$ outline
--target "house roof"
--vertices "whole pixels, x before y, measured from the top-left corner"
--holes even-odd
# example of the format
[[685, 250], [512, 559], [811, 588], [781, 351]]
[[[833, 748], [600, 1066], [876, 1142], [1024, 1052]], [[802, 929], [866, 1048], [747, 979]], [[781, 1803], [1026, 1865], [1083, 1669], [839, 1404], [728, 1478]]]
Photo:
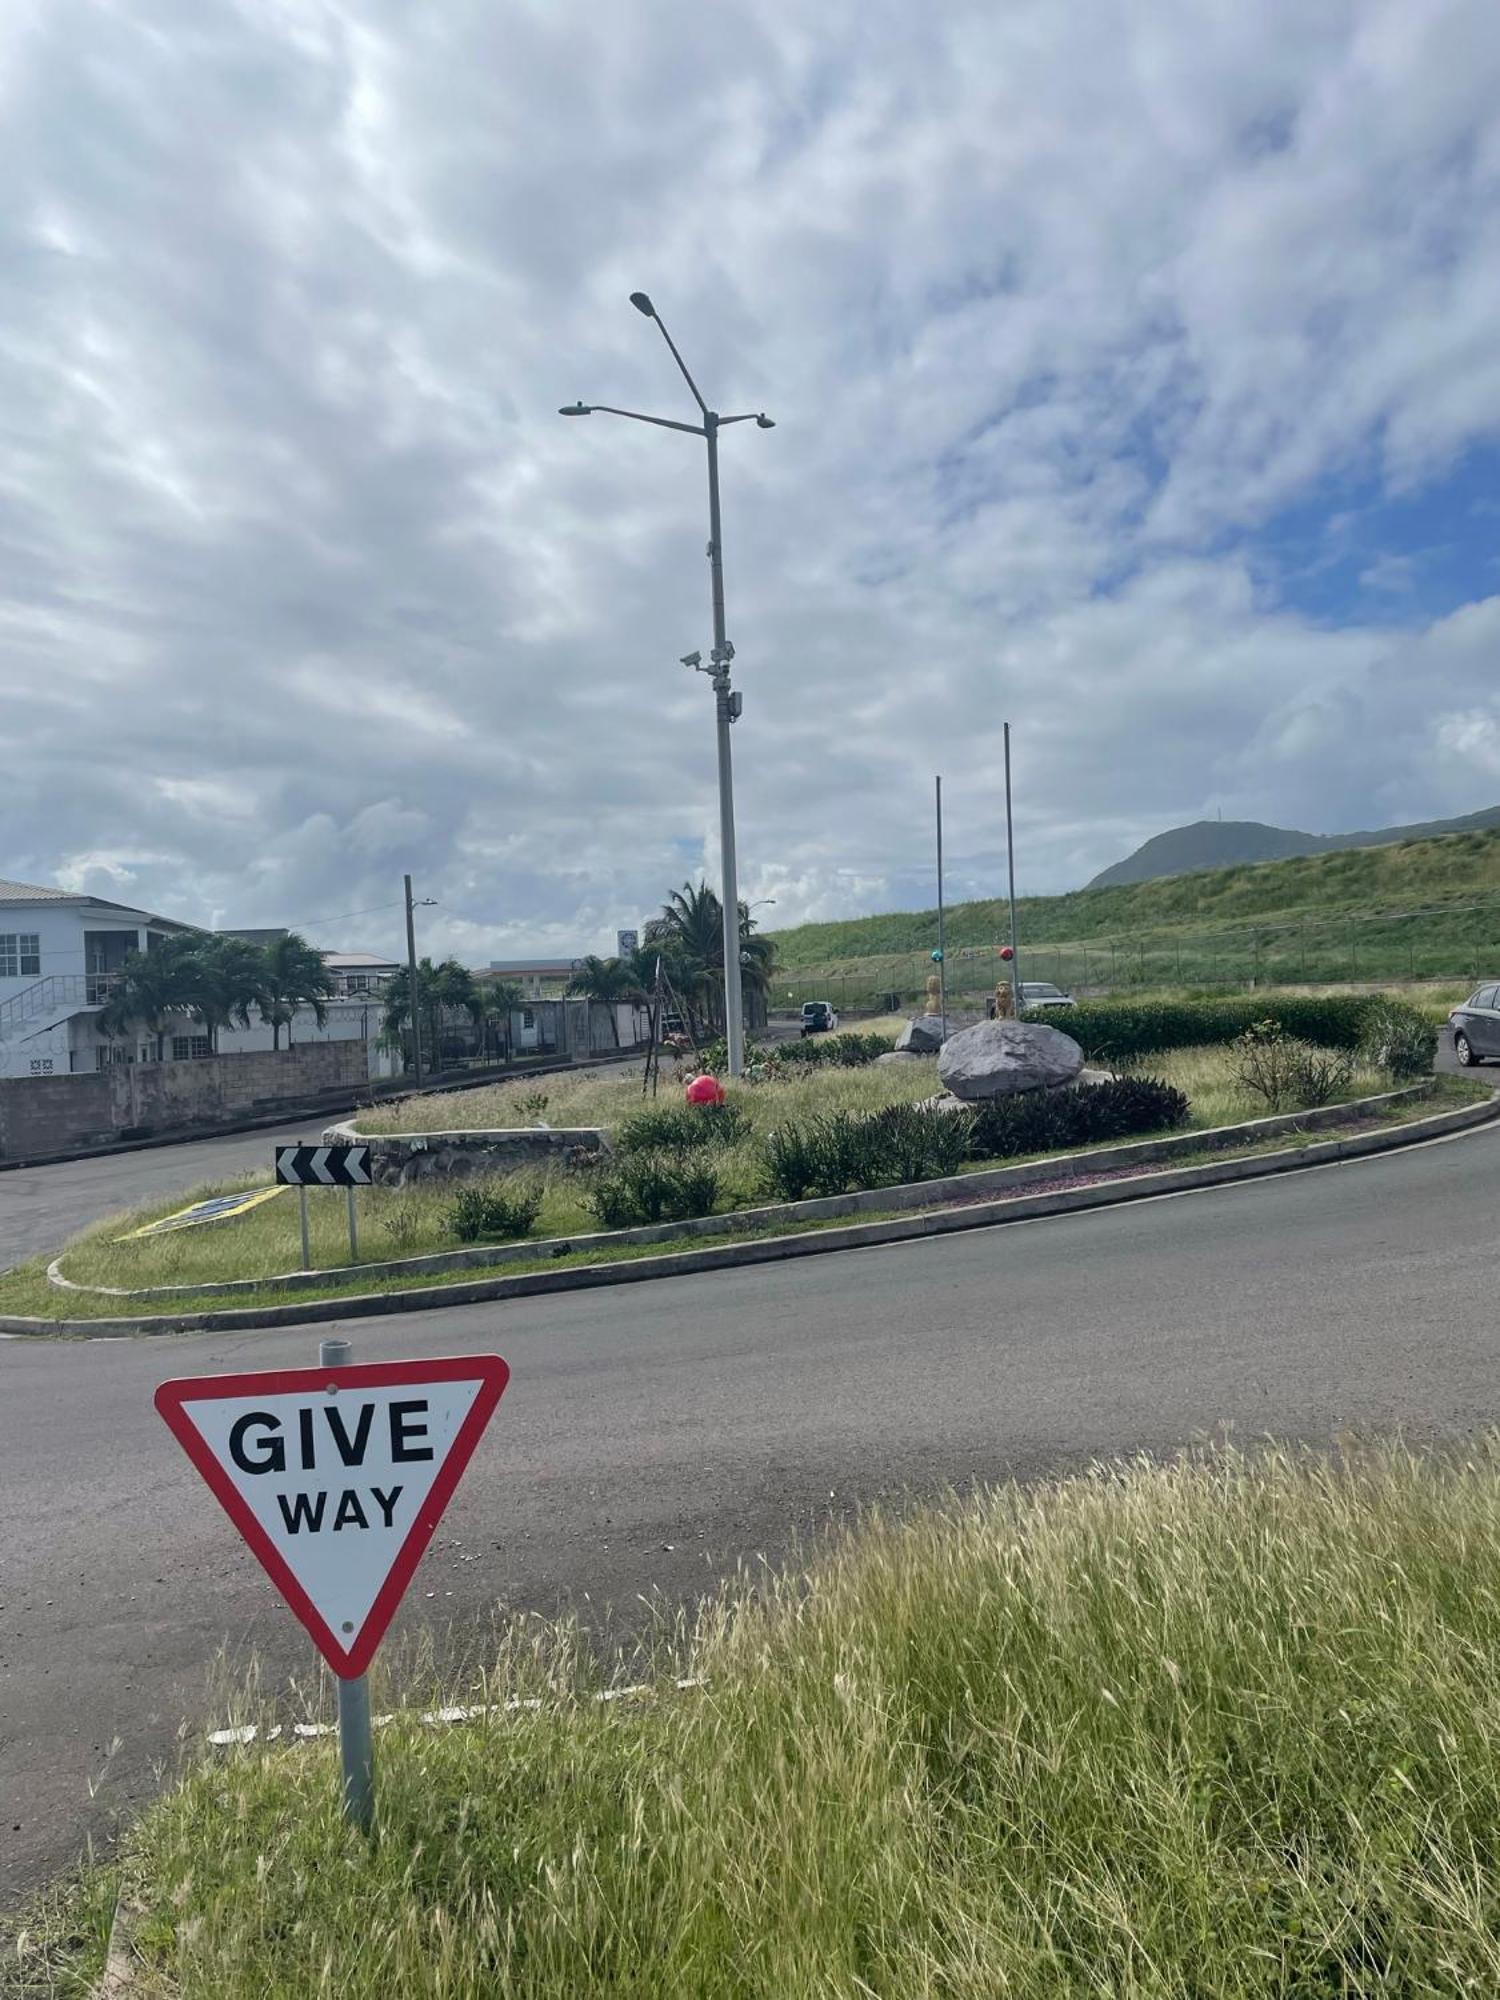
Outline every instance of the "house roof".
[[399, 962], [386, 957], [365, 952], [323, 951], [321, 955], [326, 966], [335, 970], [398, 970]]
[[0, 877], [0, 903], [53, 901], [62, 902], [81, 900], [70, 891], [17, 882]]
[[181, 921], [160, 916], [135, 906], [125, 905], [87, 893], [17, 882], [0, 877], [0, 906], [51, 903], [80, 906], [137, 918], [149, 924], [172, 930], [191, 932], [200, 928]]
[[233, 928], [222, 930], [216, 934], [229, 937], [259, 946], [266, 946], [276, 942], [289, 934], [285, 927], [272, 927], [268, 928]]

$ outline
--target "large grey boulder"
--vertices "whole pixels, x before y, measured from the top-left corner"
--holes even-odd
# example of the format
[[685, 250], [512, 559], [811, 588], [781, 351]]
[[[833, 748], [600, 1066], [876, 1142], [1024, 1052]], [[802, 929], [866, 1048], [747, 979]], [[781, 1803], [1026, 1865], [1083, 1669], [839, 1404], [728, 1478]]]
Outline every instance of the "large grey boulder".
[[936, 1054], [944, 1044], [944, 1030], [941, 1016], [927, 1014], [914, 1017], [901, 1032], [894, 1045], [894, 1053]]
[[983, 1021], [950, 1037], [940, 1052], [938, 1068], [940, 1080], [951, 1094], [968, 1102], [982, 1101], [1032, 1089], [1054, 1088], [1074, 1082], [1084, 1067], [1083, 1051], [1071, 1037], [1049, 1026], [1006, 1020]]

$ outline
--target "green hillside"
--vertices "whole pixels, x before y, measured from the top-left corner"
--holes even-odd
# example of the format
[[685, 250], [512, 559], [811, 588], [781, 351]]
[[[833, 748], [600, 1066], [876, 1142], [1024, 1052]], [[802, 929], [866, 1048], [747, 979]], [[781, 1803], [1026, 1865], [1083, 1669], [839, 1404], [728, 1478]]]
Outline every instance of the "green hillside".
[[[1017, 905], [1024, 974], [1073, 986], [1174, 983], [1242, 983], [1250, 977], [1290, 981], [1500, 975], [1500, 827], [1369, 848], [1358, 848], [1022, 900]], [[861, 1005], [894, 990], [908, 1000], [920, 992], [938, 930], [933, 908], [776, 931], [779, 1004], [831, 985], [834, 999]], [[946, 912], [950, 990], [980, 992], [996, 977], [993, 949], [1008, 933], [1006, 905], [999, 899], [955, 905]]]

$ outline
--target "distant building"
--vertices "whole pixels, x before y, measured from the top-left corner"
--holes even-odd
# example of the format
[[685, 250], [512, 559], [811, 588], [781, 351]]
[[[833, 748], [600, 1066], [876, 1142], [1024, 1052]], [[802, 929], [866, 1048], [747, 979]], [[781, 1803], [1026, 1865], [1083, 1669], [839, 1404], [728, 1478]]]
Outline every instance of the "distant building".
[[335, 992], [342, 996], [361, 997], [379, 993], [384, 986], [402, 967], [399, 962], [373, 954], [362, 952], [324, 951], [321, 956], [335, 983]]
[[570, 959], [498, 961], [491, 961], [487, 970], [474, 974], [480, 980], [508, 980], [517, 984], [526, 997], [536, 999], [561, 997], [567, 985], [582, 964], [579, 957]]

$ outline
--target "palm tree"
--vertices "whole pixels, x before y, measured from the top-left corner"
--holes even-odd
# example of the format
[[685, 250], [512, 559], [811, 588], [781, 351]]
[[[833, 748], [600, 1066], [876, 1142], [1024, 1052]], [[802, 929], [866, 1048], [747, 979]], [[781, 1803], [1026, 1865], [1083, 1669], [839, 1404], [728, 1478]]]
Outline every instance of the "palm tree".
[[212, 1049], [216, 1051], [220, 1029], [233, 1023], [248, 1029], [251, 1005], [259, 1005], [268, 990], [267, 955], [261, 948], [241, 938], [221, 934], [197, 941], [186, 968], [191, 1010], [202, 1023]]
[[[456, 1011], [467, 1012], [474, 1020], [477, 995], [473, 975], [451, 956], [436, 966], [428, 957], [421, 960], [416, 971], [423, 1042], [433, 1068], [441, 1065], [441, 1033], [444, 1015]], [[387, 982], [383, 990], [383, 1025], [387, 1033], [395, 1037], [405, 1032], [411, 1021], [410, 976], [404, 967]]]
[[519, 984], [513, 980], [480, 978], [474, 981], [474, 996], [470, 1006], [471, 1016], [479, 1033], [479, 1052], [482, 1058], [489, 1055], [492, 1041], [502, 1039], [493, 1033], [497, 1023], [506, 1023], [505, 1043], [508, 1048], [508, 1023], [511, 1012], [525, 1003], [525, 996]]
[[281, 1026], [286, 1025], [289, 1050], [292, 1045], [292, 1024], [299, 1007], [309, 1006], [320, 1028], [327, 1020], [326, 997], [334, 991], [334, 981], [317, 949], [298, 933], [288, 932], [264, 949], [263, 988], [255, 997], [262, 1020], [273, 1026], [273, 1049], [279, 1049]]
[[157, 1060], [161, 1062], [168, 1018], [194, 1010], [198, 981], [194, 957], [197, 941], [189, 936], [167, 937], [144, 953], [133, 952], [127, 956], [108, 1000], [98, 1016], [99, 1031], [112, 1038], [125, 1036], [138, 1026], [155, 1035]]
[[[649, 921], [644, 929], [647, 955], [660, 954], [667, 974], [689, 1014], [689, 1025], [696, 1037], [703, 1022], [712, 1033], [723, 1031], [723, 935], [721, 902], [711, 889], [701, 882], [673, 892], [659, 917]], [[774, 946], [769, 939], [755, 935], [755, 923], [744, 903], [739, 904], [740, 966], [742, 987], [764, 994], [774, 970]]]
[[641, 983], [632, 964], [617, 957], [605, 958], [590, 954], [584, 957], [566, 988], [568, 994], [585, 996], [592, 1004], [606, 1005], [615, 1047], [620, 1047], [617, 1020], [617, 1008], [620, 1003], [637, 999], [641, 994]]

